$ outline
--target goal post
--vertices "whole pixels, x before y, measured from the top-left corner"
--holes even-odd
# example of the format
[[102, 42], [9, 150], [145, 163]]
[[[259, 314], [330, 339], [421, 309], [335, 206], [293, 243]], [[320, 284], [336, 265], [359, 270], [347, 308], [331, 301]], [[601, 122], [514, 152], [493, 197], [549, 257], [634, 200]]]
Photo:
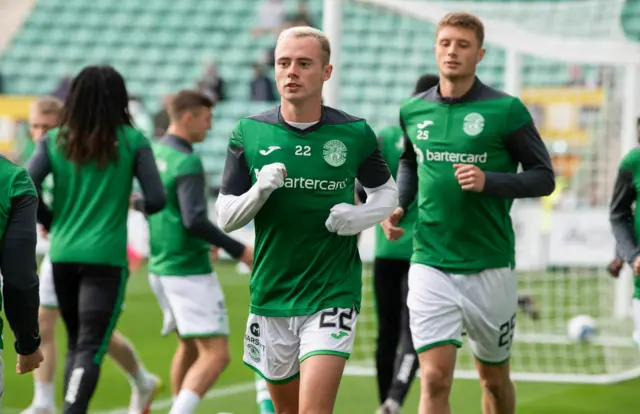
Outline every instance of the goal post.
[[[521, 98], [528, 107], [551, 153], [561, 189], [559, 197], [542, 200], [518, 200], [511, 213], [516, 231], [520, 293], [534, 298], [539, 308], [539, 320], [532, 320], [522, 311], [518, 317], [512, 364], [515, 379], [538, 381], [604, 383], [620, 381], [640, 376], [640, 352], [632, 340], [631, 301], [633, 289], [631, 272], [627, 267], [616, 282], [603, 271], [614, 254], [615, 245], [608, 220], [608, 205], [620, 158], [638, 143], [636, 121], [640, 113], [640, 46], [627, 40], [620, 22], [625, 0], [536, 1], [323, 0], [323, 29], [331, 41], [334, 73], [325, 90], [325, 103], [367, 119], [375, 130], [397, 122], [400, 101], [411, 94], [414, 82], [422, 73], [437, 73], [433, 50], [436, 23], [449, 11], [467, 10], [479, 16], [484, 23], [487, 54], [477, 69], [480, 78], [486, 83]], [[363, 303], [355, 349], [346, 372], [353, 374], [373, 375], [376, 323], [370, 269], [364, 275]], [[598, 320], [599, 336], [589, 344], [572, 343], [566, 334], [568, 320], [580, 314], [588, 314]], [[463, 347], [455, 376], [462, 379], [476, 376], [470, 352]], [[373, 231], [368, 231], [361, 236], [361, 255], [364, 261], [372, 261]]]

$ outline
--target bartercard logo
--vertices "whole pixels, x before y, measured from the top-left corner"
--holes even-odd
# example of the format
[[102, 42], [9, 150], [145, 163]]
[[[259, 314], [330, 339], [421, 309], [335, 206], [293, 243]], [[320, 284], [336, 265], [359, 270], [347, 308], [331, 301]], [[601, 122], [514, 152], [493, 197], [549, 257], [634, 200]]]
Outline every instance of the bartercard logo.
[[487, 162], [487, 152], [480, 154], [462, 153], [443, 151], [431, 151], [427, 148], [424, 152], [414, 145], [417, 160], [420, 164], [426, 162], [424, 161], [433, 162], [463, 163], [466, 164], [482, 164]]
[[[284, 180], [283, 184], [280, 187], [291, 189], [316, 190], [327, 191], [343, 190], [343, 189], [347, 188], [347, 179], [339, 181], [331, 180], [326, 180], [303, 177], [295, 177], [287, 176]], [[253, 169], [257, 180], [260, 172], [259, 169]]]

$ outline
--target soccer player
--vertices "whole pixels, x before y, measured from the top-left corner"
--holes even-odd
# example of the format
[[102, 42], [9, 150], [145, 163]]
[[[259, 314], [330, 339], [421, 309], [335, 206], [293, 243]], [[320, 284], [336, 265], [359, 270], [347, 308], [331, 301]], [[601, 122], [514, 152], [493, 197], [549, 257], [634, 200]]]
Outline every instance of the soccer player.
[[[374, 288], [378, 325], [375, 359], [376, 365], [378, 390], [381, 405], [378, 412], [382, 414], [398, 413], [410, 388], [418, 368], [418, 360], [411, 339], [408, 310], [406, 304], [408, 289], [407, 279], [412, 251], [413, 229], [417, 216], [417, 205], [414, 201], [409, 208], [401, 226], [405, 233], [397, 241], [391, 242], [387, 239], [381, 226], [376, 226], [376, 235], [373, 271]], [[382, 156], [389, 167], [394, 178], [396, 177], [399, 159], [404, 145], [404, 136], [399, 124], [386, 127], [379, 132], [378, 141]], [[419, 78], [415, 86], [414, 94], [422, 93], [436, 85], [439, 80], [438, 75], [426, 74]], [[360, 202], [366, 202], [366, 193], [358, 181], [356, 187]]]
[[[0, 198], [0, 270], [2, 274], [2, 296], [0, 300], [0, 308], [4, 300], [5, 315], [16, 339], [14, 347], [18, 357], [16, 372], [22, 374], [30, 372], [37, 368], [43, 360], [40, 343], [37, 314], [39, 304], [36, 253], [37, 234], [36, 219], [38, 200], [36, 190], [32, 181], [25, 170], [0, 155], [0, 188], [4, 192]], [[4, 391], [2, 352], [4, 344], [0, 335], [0, 399]], [[0, 319], [0, 333], [1, 335], [2, 324]]]
[[635, 212], [634, 204], [640, 200], [638, 189], [638, 183], [640, 179], [640, 147], [636, 147], [627, 153], [620, 163], [610, 206], [610, 221], [616, 242], [616, 259], [621, 261], [614, 277], [618, 277], [620, 270], [626, 262], [633, 268], [634, 276], [634, 292], [632, 301], [634, 326], [633, 338], [640, 347], [640, 236], [640, 218]]
[[[230, 362], [228, 346], [229, 323], [222, 289], [212, 267], [210, 254], [211, 246], [221, 246], [232, 256], [251, 266], [253, 259], [253, 249], [229, 237], [208, 220], [207, 211], [205, 176], [202, 162], [193, 149], [193, 144], [202, 142], [211, 126], [213, 102], [199, 91], [183, 90], [174, 96], [169, 105], [170, 124], [166, 136], [152, 146], [167, 196], [167, 206], [163, 211], [149, 218], [150, 257], [149, 262], [149, 279], [164, 314], [163, 335], [176, 330], [179, 342], [171, 367], [171, 383], [174, 401], [170, 414], [190, 414], [194, 412], [201, 399]], [[134, 204], [140, 204], [139, 198]]]
[[[399, 208], [383, 224], [387, 237], [394, 239], [403, 233], [398, 226], [411, 203], [418, 197], [418, 216], [409, 276], [408, 304], [412, 337], [420, 362], [421, 394], [419, 414], [450, 413], [449, 398], [458, 347], [462, 346], [462, 331], [466, 331], [481, 381], [484, 413], [513, 414], [515, 409], [515, 392], [510, 377], [509, 359], [518, 305], [514, 234], [509, 212], [515, 198], [547, 196], [554, 190], [555, 182], [550, 157], [525, 106], [519, 99], [484, 85], [476, 76], [476, 67], [485, 54], [483, 24], [476, 16], [463, 12], [454, 12], [445, 16], [437, 25], [435, 53], [440, 74], [439, 86], [409, 99], [401, 106], [400, 119], [405, 135], [405, 147], [398, 170]], [[519, 163], [524, 171], [518, 173]]]
[[[44, 360], [38, 369], [34, 370], [34, 396], [31, 405], [21, 414], [51, 414], [55, 412], [54, 379], [57, 362], [57, 356], [55, 338], [55, 326], [59, 316], [58, 303], [55, 292], [51, 264], [48, 253], [42, 260], [40, 268], [40, 306], [38, 314], [41, 342], [41, 348]], [[160, 380], [154, 375], [147, 373], [143, 365], [129, 341], [116, 330], [113, 335], [109, 344], [108, 353], [121, 368], [128, 374], [132, 389], [129, 412], [131, 414], [142, 413], [148, 408], [156, 390], [160, 385]], [[31, 106], [29, 116], [29, 129], [31, 138], [35, 143], [42, 138], [47, 132], [58, 124], [63, 103], [57, 98], [50, 96], [44, 96], [37, 99]], [[46, 204], [51, 205], [51, 173], [43, 182], [41, 194]]]
[[[360, 309], [362, 264], [358, 253], [357, 234], [383, 220], [397, 205], [397, 189], [388, 167], [380, 155], [375, 134], [364, 120], [322, 105], [322, 89], [332, 72], [329, 41], [321, 31], [308, 27], [293, 27], [280, 33], [275, 51], [275, 76], [282, 103], [273, 109], [239, 121], [230, 138], [219, 198], [217, 202], [219, 226], [228, 232], [242, 227], [255, 218], [256, 254], [250, 284], [251, 307], [245, 333], [244, 362], [267, 380], [269, 391], [277, 413], [332, 413], [344, 366], [353, 348], [357, 315]], [[355, 205], [354, 183], [358, 177], [368, 195], [366, 204]]]
[[127, 220], [133, 177], [137, 178], [146, 196], [145, 213], [154, 214], [165, 206], [165, 194], [148, 140], [134, 128], [127, 108], [128, 100], [124, 81], [119, 73], [109, 66], [88, 66], [75, 77], [61, 114], [60, 127], [50, 131], [38, 141], [36, 150], [27, 167], [39, 192], [46, 175], [53, 174], [53, 201], [51, 209], [41, 201], [39, 209], [39, 220], [49, 233], [50, 243], [50, 256], [56, 296], [68, 337], [67, 359], [65, 369], [65, 400], [64, 413], [85, 413], [95, 389], [103, 358], [106, 353], [122, 307], [128, 274], [126, 250], [127, 238]]

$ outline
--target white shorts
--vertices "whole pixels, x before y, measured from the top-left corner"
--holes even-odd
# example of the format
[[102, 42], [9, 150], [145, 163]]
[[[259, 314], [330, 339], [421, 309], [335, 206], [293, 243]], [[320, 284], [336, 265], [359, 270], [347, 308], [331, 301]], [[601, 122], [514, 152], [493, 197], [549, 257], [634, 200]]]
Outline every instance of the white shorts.
[[499, 364], [508, 361], [515, 328], [517, 305], [517, 276], [511, 268], [488, 269], [478, 274], [467, 275], [449, 274], [434, 268], [419, 264], [412, 264], [409, 271], [409, 291], [407, 301], [410, 314], [410, 328], [415, 349], [419, 353], [434, 347], [446, 344], [462, 345], [462, 333], [464, 328], [469, 339], [471, 349], [478, 361], [487, 364]]
[[56, 309], [59, 307], [53, 279], [52, 265], [48, 254], [46, 254], [41, 263], [39, 273], [39, 290], [40, 306], [44, 308], [49, 308]]
[[177, 276], [160, 276], [149, 274], [149, 282], [163, 312], [163, 323], [162, 334], [166, 335], [175, 330], [184, 338], [228, 336], [229, 332], [229, 322], [222, 289], [215, 273], [201, 275]]
[[348, 359], [353, 349], [356, 328], [357, 314], [354, 309], [347, 309], [331, 308], [311, 315], [290, 317], [268, 317], [250, 314], [247, 323], [244, 345], [244, 363], [269, 382], [276, 383], [285, 383], [295, 378], [299, 373], [301, 362], [314, 355], [335, 355]]
[[633, 338], [639, 349], [640, 349], [640, 300], [634, 298], [632, 301], [632, 316], [634, 324]]

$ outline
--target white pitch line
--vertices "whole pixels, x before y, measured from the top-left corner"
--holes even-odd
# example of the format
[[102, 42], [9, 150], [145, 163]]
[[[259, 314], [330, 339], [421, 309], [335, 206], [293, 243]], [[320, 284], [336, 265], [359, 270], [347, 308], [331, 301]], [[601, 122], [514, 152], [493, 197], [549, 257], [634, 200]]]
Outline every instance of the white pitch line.
[[[210, 400], [244, 393], [250, 391], [255, 390], [255, 382], [248, 382], [224, 387], [215, 388], [207, 393], [202, 400]], [[170, 398], [163, 399], [154, 401], [152, 408], [153, 410], [158, 409], [169, 408], [172, 404], [172, 399]], [[128, 409], [126, 406], [121, 408], [95, 412], [95, 414], [128, 414]], [[23, 410], [21, 409], [6, 408], [1, 411], [5, 414], [18, 414]]]

